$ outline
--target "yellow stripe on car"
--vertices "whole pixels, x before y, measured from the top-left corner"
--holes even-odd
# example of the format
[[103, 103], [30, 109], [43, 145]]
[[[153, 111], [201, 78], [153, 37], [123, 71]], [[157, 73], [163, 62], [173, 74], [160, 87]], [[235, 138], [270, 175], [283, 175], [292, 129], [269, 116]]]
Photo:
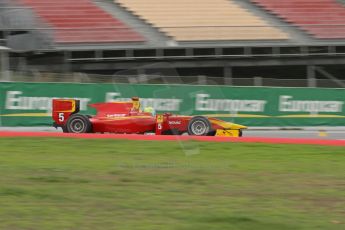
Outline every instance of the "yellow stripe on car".
[[19, 113], [17, 114], [4, 114], [0, 115], [0, 116], [5, 117], [48, 117], [52, 115], [49, 113]]
[[211, 123], [219, 126], [223, 128], [224, 129], [236, 130], [243, 129], [247, 129], [247, 127], [245, 126], [233, 123], [231, 123], [219, 120], [209, 119]]

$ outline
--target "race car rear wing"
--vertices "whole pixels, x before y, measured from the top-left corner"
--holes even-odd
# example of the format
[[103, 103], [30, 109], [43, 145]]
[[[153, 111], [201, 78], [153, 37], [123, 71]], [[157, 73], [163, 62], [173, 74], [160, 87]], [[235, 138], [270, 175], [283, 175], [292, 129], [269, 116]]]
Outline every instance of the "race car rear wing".
[[71, 99], [53, 99], [52, 104], [52, 117], [54, 121], [54, 127], [60, 127], [64, 126], [68, 119], [71, 115], [79, 112], [80, 110], [80, 102], [79, 100]]

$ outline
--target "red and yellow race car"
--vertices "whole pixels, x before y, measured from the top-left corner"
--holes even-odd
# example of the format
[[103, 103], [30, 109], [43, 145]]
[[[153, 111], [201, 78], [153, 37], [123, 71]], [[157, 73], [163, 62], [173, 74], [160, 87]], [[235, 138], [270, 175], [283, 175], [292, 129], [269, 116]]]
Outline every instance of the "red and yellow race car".
[[94, 116], [79, 114], [79, 101], [72, 99], [53, 99], [52, 115], [54, 122], [54, 127], [61, 127], [64, 133], [110, 133], [133, 134], [179, 135], [187, 133], [190, 135], [203, 136], [221, 136], [238, 137], [242, 136], [242, 130], [248, 128], [242, 125], [226, 122], [215, 118], [203, 116], [192, 116], [174, 115], [170, 113], [156, 114], [153, 108], [146, 108], [142, 111], [140, 107], [140, 101], [138, 97], [133, 97], [131, 101], [127, 102], [121, 102], [99, 103], [89, 105], [97, 110], [97, 114]]

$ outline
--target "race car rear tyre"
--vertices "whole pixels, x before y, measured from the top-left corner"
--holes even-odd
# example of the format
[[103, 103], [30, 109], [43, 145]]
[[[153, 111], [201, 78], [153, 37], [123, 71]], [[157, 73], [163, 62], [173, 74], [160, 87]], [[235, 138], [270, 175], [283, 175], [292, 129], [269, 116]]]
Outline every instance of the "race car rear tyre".
[[66, 125], [65, 125], [61, 127], [63, 131], [63, 133], [68, 133], [68, 130]]
[[205, 117], [199, 116], [195, 116], [197, 117], [193, 117], [189, 122], [188, 127], [188, 133], [189, 135], [200, 136], [205, 136], [209, 135], [210, 132], [212, 132], [211, 128], [211, 124], [209, 120]]
[[67, 127], [67, 131], [70, 133], [88, 133], [92, 132], [92, 125], [90, 121], [88, 116], [85, 115], [75, 114], [68, 119], [66, 127]]

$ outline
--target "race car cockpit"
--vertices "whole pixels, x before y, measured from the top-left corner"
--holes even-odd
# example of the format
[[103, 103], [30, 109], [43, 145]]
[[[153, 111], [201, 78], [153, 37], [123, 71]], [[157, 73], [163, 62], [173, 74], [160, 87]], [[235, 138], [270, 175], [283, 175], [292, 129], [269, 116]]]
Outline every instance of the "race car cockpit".
[[141, 109], [141, 104], [139, 98], [140, 97], [132, 97], [131, 100], [132, 98], [132, 103], [133, 107], [132, 105], [131, 113], [142, 113], [140, 112], [151, 114], [151, 116], [156, 116], [156, 112], [154, 108], [152, 107], [145, 107], [143, 111]]

